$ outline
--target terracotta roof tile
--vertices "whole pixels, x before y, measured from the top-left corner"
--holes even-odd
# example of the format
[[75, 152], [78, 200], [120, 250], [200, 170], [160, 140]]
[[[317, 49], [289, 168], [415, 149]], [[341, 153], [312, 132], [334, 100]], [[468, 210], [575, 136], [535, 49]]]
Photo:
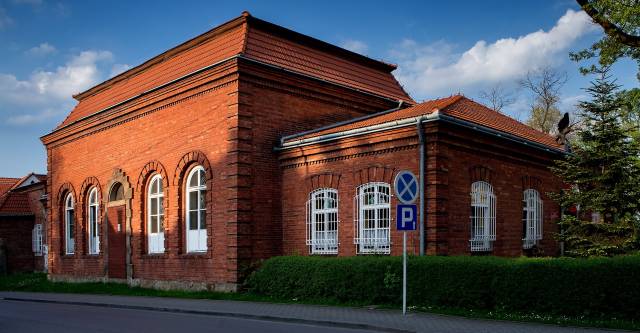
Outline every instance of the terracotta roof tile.
[[562, 146], [558, 144], [552, 136], [541, 132], [512, 118], [488, 108], [481, 104], [460, 95], [455, 95], [450, 97], [427, 101], [408, 108], [386, 113], [361, 120], [298, 136], [292, 137], [288, 140], [292, 141], [325, 135], [384, 123], [392, 121], [405, 119], [430, 114], [437, 110], [442, 114], [516, 136], [551, 148], [561, 150]]
[[20, 179], [21, 178], [14, 178], [0, 177], [0, 197], [1, 197], [13, 187]]
[[3, 195], [0, 199], [0, 214], [5, 215], [9, 214], [24, 215], [28, 215], [33, 214], [30, 205], [29, 201], [28, 194], [23, 192], [8, 192]]
[[395, 66], [371, 59], [261, 20], [243, 15], [165, 52], [119, 75], [75, 96], [80, 101], [67, 117], [57, 128], [58, 129], [97, 112], [200, 69], [237, 55], [289, 70], [392, 99], [413, 102], [391, 73]]
[[316, 77], [332, 82], [398, 100], [413, 102], [411, 98], [402, 88], [390, 71], [377, 70], [355, 62], [347, 60], [343, 57], [298, 43], [273, 34], [250, 27], [245, 53], [247, 57], [267, 63], [285, 68], [289, 70]]

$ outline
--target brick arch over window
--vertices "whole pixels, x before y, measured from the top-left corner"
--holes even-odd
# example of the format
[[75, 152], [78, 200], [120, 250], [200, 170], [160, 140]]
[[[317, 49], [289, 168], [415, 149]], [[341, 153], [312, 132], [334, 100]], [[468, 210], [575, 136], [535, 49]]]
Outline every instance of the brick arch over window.
[[522, 177], [522, 185], [523, 191], [527, 189], [533, 189], [537, 190], [541, 195], [542, 193], [542, 180], [534, 176], [530, 176], [526, 175]]
[[148, 199], [148, 184], [152, 177], [157, 174], [161, 175], [164, 195], [163, 199], [163, 203], [165, 215], [165, 226], [167, 222], [166, 218], [169, 207], [170, 196], [168, 194], [169, 188], [169, 178], [163, 165], [158, 160], [154, 160], [148, 162], [141, 170], [139, 174], [136, 186], [136, 190], [140, 198], [139, 202], [140, 224], [141, 235], [138, 248], [138, 254], [143, 255], [147, 253], [148, 249], [147, 227], [148, 219], [147, 221], [146, 207]]
[[483, 181], [492, 184], [493, 178], [493, 170], [487, 167], [479, 165], [470, 168], [470, 170], [469, 170], [471, 182]]
[[172, 185], [177, 189], [178, 197], [178, 226], [177, 230], [178, 232], [179, 248], [182, 253], [187, 253], [185, 225], [186, 218], [184, 214], [185, 197], [185, 184], [187, 176], [190, 171], [194, 166], [199, 165], [203, 167], [205, 171], [206, 183], [206, 202], [207, 212], [206, 216], [207, 234], [207, 251], [210, 255], [213, 249], [212, 246], [213, 231], [211, 222], [213, 214], [212, 201], [213, 187], [212, 183], [213, 175], [208, 159], [204, 153], [200, 151], [193, 151], [184, 155], [180, 160], [174, 172]]
[[312, 175], [306, 178], [305, 181], [306, 188], [308, 193], [316, 189], [323, 188], [329, 188], [338, 189], [340, 180], [342, 175], [329, 172], [320, 174]]
[[136, 191], [142, 194], [150, 177], [155, 174], [160, 174], [162, 177], [163, 186], [165, 190], [165, 192], [169, 185], [169, 179], [166, 170], [162, 164], [158, 160], [154, 160], [148, 162], [141, 170], [139, 174], [136, 186]]
[[98, 204], [98, 225], [102, 226], [104, 207], [101, 201], [101, 197], [102, 195], [100, 183], [96, 177], [89, 177], [84, 180], [81, 186], [80, 192], [78, 194], [78, 198], [76, 198], [77, 205], [76, 206], [76, 211], [80, 213], [79, 215], [76, 213], [76, 217], [80, 215], [81, 219], [76, 219], [81, 230], [81, 236], [77, 242], [78, 248], [76, 249], [78, 252], [85, 253], [88, 248], [87, 239], [86, 235], [88, 235], [88, 201], [89, 191], [94, 187], [97, 189], [99, 206]]
[[209, 185], [209, 183], [212, 178], [212, 173], [210, 165], [208, 160], [206, 156], [203, 152], [197, 151], [193, 151], [183, 155], [175, 169], [172, 185], [181, 187], [182, 182], [183, 182], [188, 171], [192, 165], [198, 164], [203, 166], [205, 170], [207, 185]]
[[355, 184], [358, 185], [365, 184], [371, 182], [384, 182], [392, 185], [394, 174], [396, 170], [390, 167], [378, 165], [373, 165], [355, 171], [354, 176]]
[[[73, 197], [74, 201], [74, 220], [77, 221], [77, 215], [78, 217], [77, 208], [77, 196], [74, 188], [72, 184], [68, 182], [61, 185], [57, 193], [57, 197], [55, 201], [53, 201], [57, 203], [57, 213], [58, 223], [56, 223], [58, 230], [58, 243], [57, 241], [58, 250], [57, 252], [61, 255], [66, 255], [65, 246], [65, 200], [68, 194], [71, 193]], [[74, 237], [78, 236], [77, 235], [77, 228], [76, 228]]]

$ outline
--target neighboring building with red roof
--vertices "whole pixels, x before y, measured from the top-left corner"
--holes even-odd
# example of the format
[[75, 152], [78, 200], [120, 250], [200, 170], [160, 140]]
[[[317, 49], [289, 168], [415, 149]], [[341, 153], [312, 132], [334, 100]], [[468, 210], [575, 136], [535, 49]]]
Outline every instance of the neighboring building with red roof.
[[[540, 251], [554, 255], [553, 220], [559, 210], [545, 195], [558, 185], [547, 168], [563, 151], [553, 138], [459, 95], [417, 104], [393, 77], [394, 65], [374, 60], [245, 14], [171, 49], [74, 97], [80, 102], [55, 130], [41, 138], [48, 152], [49, 233], [48, 237], [50, 277], [54, 279], [127, 280], [130, 284], [160, 287], [235, 289], [251, 266], [261, 259], [284, 254], [355, 255], [369, 253], [399, 254], [398, 234], [392, 224], [396, 201], [391, 183], [398, 170], [408, 169], [420, 175], [420, 147], [425, 148], [426, 250], [427, 254], [492, 254], [513, 256]], [[419, 236], [412, 236], [411, 251], [419, 251]]]
[[22, 178], [0, 178], [0, 240], [6, 256], [7, 270], [10, 272], [41, 271], [45, 270], [46, 244], [46, 214], [44, 210], [46, 206], [46, 175], [40, 175], [32, 173]]

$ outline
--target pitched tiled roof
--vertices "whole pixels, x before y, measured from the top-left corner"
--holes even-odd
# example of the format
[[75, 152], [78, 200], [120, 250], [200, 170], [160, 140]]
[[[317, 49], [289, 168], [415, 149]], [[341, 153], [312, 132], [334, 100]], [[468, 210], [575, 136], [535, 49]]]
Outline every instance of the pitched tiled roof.
[[24, 192], [8, 192], [0, 197], [0, 215], [32, 215], [33, 213], [31, 209], [29, 201], [28, 194]]
[[14, 178], [0, 177], [0, 197], [1, 197], [13, 187], [20, 179], [21, 178]]
[[448, 97], [424, 102], [411, 107], [391, 112], [386, 112], [379, 115], [337, 126], [296, 136], [291, 136], [287, 140], [292, 141], [341, 132], [404, 119], [427, 115], [437, 111], [441, 114], [482, 126], [508, 134], [558, 150], [563, 149], [552, 136], [534, 129], [520, 122], [461, 95], [456, 95]]
[[395, 100], [413, 101], [391, 74], [395, 66], [380, 62], [250, 16], [247, 12], [243, 15], [167, 51], [140, 65], [75, 96], [79, 103], [63, 122], [59, 125], [58, 129], [97, 112], [200, 69], [235, 56], [239, 56], [288, 70]]

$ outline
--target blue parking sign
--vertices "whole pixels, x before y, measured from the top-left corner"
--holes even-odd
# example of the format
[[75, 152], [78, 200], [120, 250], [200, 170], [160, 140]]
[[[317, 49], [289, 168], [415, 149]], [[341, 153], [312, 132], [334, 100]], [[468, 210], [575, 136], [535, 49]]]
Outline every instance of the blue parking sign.
[[417, 212], [417, 208], [415, 204], [398, 204], [396, 210], [396, 215], [397, 231], [411, 231], [416, 230]]

